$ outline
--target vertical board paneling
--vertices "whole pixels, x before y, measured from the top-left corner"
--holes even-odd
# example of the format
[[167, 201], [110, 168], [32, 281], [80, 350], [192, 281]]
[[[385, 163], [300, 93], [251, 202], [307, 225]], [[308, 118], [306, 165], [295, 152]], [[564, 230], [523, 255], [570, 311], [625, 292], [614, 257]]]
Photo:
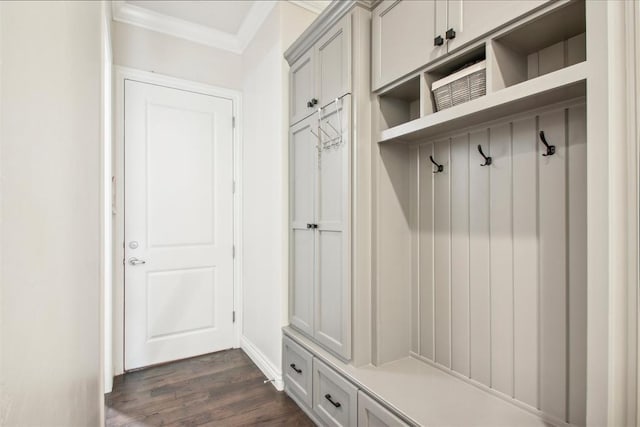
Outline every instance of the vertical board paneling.
[[451, 146], [451, 256], [451, 368], [469, 377], [469, 147], [468, 134], [452, 138]]
[[513, 252], [514, 296], [514, 397], [534, 407], [538, 407], [538, 241], [537, 218], [537, 141], [535, 116], [513, 122], [512, 151], [513, 179]]
[[513, 243], [512, 228], [512, 187], [511, 164], [511, 128], [510, 123], [490, 128], [490, 150], [493, 162], [490, 168], [490, 239], [491, 317], [491, 387], [508, 395], [513, 395], [513, 272], [512, 247]]
[[450, 368], [450, 348], [451, 344], [450, 337], [450, 267], [450, 238], [451, 234], [450, 211], [450, 140], [435, 142], [434, 149], [434, 159], [440, 164], [444, 164], [444, 171], [434, 175], [434, 268], [435, 312], [435, 362]]
[[[544, 132], [549, 143], [556, 146], [556, 155], [539, 158], [538, 166], [539, 188], [539, 210], [540, 306], [540, 410], [564, 420], [566, 416], [566, 386], [567, 310], [567, 273], [566, 240], [567, 227], [566, 208], [566, 155], [565, 110], [539, 115], [539, 130]], [[543, 153], [543, 145], [539, 143], [539, 153]]]
[[[583, 105], [529, 116], [517, 120], [420, 146], [418, 156], [415, 192], [419, 199], [415, 210], [418, 238], [413, 242], [419, 278], [414, 296], [419, 299], [419, 314], [413, 317], [419, 328], [419, 350], [421, 355], [558, 419], [585, 426], [586, 402], [586, 308], [587, 304], [586, 185], [586, 114]], [[542, 156], [546, 151], [539, 137], [539, 131], [544, 131], [547, 141], [557, 147], [553, 156]], [[484, 161], [476, 149], [479, 144], [493, 159], [491, 166], [480, 166]], [[444, 172], [435, 174], [429, 155], [444, 166]]]
[[587, 301], [587, 219], [585, 214], [587, 206], [587, 198], [586, 183], [587, 179], [586, 160], [587, 153], [586, 146], [586, 115], [585, 106], [570, 108], [568, 112], [568, 175], [569, 202], [568, 206], [569, 228], [568, 234], [569, 238], [569, 346], [568, 360], [570, 360], [569, 371], [569, 408], [568, 420], [571, 424], [582, 426], [586, 425], [586, 387], [587, 317], [586, 313]]
[[483, 145], [486, 154], [488, 150], [488, 134], [487, 130], [470, 133], [469, 192], [469, 206], [473, 206], [473, 212], [470, 216], [469, 229], [469, 266], [470, 288], [470, 377], [486, 385], [490, 385], [490, 280], [489, 266], [490, 262], [489, 253], [489, 172], [488, 167], [481, 167], [482, 159], [477, 152], [477, 145]]
[[420, 316], [420, 355], [434, 361], [434, 289], [433, 248], [434, 244], [433, 205], [433, 180], [432, 165], [428, 157], [433, 154], [433, 145], [429, 144], [420, 147], [419, 154], [419, 192], [420, 196], [419, 205], [419, 258], [420, 264], [419, 268]]
[[419, 202], [420, 198], [419, 191], [419, 146], [414, 146], [409, 149], [410, 155], [410, 165], [409, 167], [410, 179], [409, 183], [410, 187], [410, 207], [411, 249], [411, 323], [412, 328], [411, 333], [411, 351], [415, 353], [419, 354], [420, 350], [420, 311], [419, 268], [420, 264], [419, 259]]

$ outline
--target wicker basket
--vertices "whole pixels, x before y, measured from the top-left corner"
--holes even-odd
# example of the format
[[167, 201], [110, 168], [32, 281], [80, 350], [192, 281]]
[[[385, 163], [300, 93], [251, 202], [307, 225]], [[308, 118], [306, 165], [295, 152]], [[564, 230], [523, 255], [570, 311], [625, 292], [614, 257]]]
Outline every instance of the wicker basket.
[[480, 97], [486, 95], [486, 61], [484, 60], [450, 75], [433, 83], [432, 88], [436, 104], [437, 111], [439, 111]]

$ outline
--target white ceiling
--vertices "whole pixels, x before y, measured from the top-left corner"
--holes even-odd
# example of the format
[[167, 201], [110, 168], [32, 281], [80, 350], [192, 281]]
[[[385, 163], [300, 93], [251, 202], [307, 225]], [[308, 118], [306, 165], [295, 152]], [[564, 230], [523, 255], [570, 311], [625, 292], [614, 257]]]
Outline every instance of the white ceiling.
[[[139, 0], [113, 0], [112, 7], [114, 20], [137, 26], [237, 53], [241, 53], [251, 40], [278, 1], [284, 0]], [[331, 0], [287, 0], [292, 3], [318, 14], [329, 4]]]
[[255, 1], [243, 0], [188, 1], [162, 0], [128, 0], [127, 3], [163, 14], [212, 28], [226, 33], [237, 34], [244, 20], [248, 14]]

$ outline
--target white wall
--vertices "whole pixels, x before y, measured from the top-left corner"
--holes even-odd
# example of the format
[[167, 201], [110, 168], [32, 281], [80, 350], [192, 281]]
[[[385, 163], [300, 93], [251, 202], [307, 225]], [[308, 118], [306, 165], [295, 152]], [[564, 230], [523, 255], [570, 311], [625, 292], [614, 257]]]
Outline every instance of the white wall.
[[112, 28], [114, 64], [162, 74], [230, 89], [242, 89], [242, 59], [241, 55], [218, 49], [124, 23], [112, 21]]
[[2, 290], [2, 364], [0, 368], [2, 421], [8, 425], [51, 425], [80, 426], [99, 425], [102, 399], [100, 364], [101, 332], [100, 242], [101, 78], [101, 2], [2, 2], [0, 50], [2, 56], [0, 145], [1, 243], [0, 283]]
[[242, 195], [243, 199], [242, 283], [243, 287], [243, 347], [248, 346], [259, 354], [272, 377], [276, 377], [276, 386], [280, 386], [281, 368], [281, 327], [287, 323], [288, 251], [287, 229], [288, 219], [288, 100], [288, 69], [283, 54], [288, 46], [315, 18], [315, 14], [287, 2], [278, 2], [256, 35], [243, 54], [243, 108], [244, 118]]

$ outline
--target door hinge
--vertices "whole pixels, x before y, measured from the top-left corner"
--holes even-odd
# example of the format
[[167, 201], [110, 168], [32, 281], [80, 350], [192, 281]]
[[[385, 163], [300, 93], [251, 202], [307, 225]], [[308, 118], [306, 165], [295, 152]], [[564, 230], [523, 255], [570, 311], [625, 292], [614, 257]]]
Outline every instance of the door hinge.
[[233, 245], [232, 248], [232, 257], [235, 258], [236, 252], [235, 245]]
[[232, 193], [236, 194], [235, 193], [236, 191], [236, 184], [235, 179], [232, 183]]
[[235, 128], [236, 123], [236, 119], [234, 115], [232, 118], [232, 128]]
[[234, 310], [232, 313], [232, 322], [235, 323], [236, 319], [236, 313]]

